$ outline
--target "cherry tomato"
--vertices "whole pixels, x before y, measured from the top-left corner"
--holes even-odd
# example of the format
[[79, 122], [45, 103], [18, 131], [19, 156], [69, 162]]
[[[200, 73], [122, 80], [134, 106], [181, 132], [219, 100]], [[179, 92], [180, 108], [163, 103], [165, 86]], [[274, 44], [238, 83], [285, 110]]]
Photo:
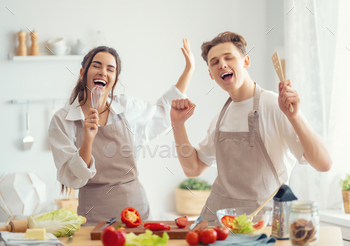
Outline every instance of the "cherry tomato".
[[217, 240], [224, 240], [228, 237], [229, 233], [228, 229], [226, 227], [222, 227], [220, 228], [219, 226], [215, 226], [217, 227], [214, 227], [214, 229], [217, 233]]
[[184, 217], [180, 217], [176, 219], [175, 220], [176, 225], [180, 228], [185, 228], [187, 226], [188, 222], [188, 217], [186, 216]]
[[195, 245], [199, 244], [200, 240], [199, 239], [199, 235], [195, 232], [193, 231], [191, 231], [187, 233], [186, 236], [186, 240], [189, 245]]
[[264, 221], [262, 220], [260, 220], [260, 221], [253, 225], [253, 228], [257, 230], [258, 230], [262, 229], [264, 225]]
[[205, 229], [201, 232], [200, 237], [200, 241], [204, 244], [209, 244], [214, 243], [217, 239], [217, 232], [215, 230], [211, 229]]

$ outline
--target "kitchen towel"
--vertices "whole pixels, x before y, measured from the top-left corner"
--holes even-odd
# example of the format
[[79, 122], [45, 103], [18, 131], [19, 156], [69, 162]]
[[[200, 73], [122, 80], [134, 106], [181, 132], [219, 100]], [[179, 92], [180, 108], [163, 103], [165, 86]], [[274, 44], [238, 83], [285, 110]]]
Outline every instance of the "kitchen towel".
[[276, 243], [276, 239], [272, 237], [268, 238], [266, 234], [254, 235], [234, 234], [235, 235], [230, 235], [226, 238], [227, 239], [222, 241], [218, 240], [214, 243], [208, 245], [212, 246], [237, 246], [262, 246], [273, 245]]
[[25, 233], [14, 233], [6, 231], [2, 231], [1, 233], [0, 231], [0, 246], [19, 246], [26, 245], [53, 246], [64, 246], [64, 244], [58, 240], [56, 236], [55, 236], [51, 233], [47, 233], [45, 234], [46, 238], [45, 240], [25, 239]]

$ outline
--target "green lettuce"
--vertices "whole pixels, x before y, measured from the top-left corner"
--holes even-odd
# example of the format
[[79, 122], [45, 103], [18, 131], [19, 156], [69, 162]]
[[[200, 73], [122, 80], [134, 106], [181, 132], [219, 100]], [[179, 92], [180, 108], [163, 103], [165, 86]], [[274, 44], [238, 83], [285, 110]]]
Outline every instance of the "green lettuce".
[[37, 228], [45, 228], [46, 232], [54, 234], [56, 237], [69, 236], [73, 234], [80, 229], [80, 225], [85, 221], [84, 217], [76, 215], [72, 210], [65, 209], [63, 208], [46, 213], [30, 216], [28, 218], [28, 226], [30, 229]]
[[126, 241], [124, 245], [125, 246], [166, 246], [169, 239], [169, 237], [167, 233], [165, 231], [161, 237], [152, 234], [152, 231], [146, 229], [145, 233], [141, 234], [140, 233], [137, 237], [134, 233], [128, 233], [126, 236]]
[[244, 215], [237, 216], [233, 222], [233, 229], [239, 229], [237, 230], [231, 230], [235, 233], [248, 234], [256, 231], [253, 227], [253, 223], [249, 220], [247, 219], [246, 214], [242, 214]]

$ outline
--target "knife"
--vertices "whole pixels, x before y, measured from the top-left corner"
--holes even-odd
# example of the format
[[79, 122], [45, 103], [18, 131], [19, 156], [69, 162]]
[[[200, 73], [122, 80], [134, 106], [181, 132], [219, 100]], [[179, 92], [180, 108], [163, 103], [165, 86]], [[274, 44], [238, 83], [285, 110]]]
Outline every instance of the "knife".
[[74, 233], [73, 234], [69, 236], [69, 238], [66, 243], [67, 244], [71, 243], [72, 242]]
[[102, 230], [108, 226], [114, 223], [115, 221], [116, 223], [116, 218], [114, 217], [112, 218], [101, 227], [100, 230]]
[[194, 229], [198, 223], [200, 223], [202, 220], [203, 219], [202, 216], [199, 216], [194, 223], [190, 226], [190, 230]]

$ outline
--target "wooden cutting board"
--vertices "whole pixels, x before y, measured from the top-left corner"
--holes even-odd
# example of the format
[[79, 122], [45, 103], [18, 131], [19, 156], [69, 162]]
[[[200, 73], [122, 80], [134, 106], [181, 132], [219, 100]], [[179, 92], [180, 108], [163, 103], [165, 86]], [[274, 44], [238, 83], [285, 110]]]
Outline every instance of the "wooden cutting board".
[[[171, 240], [172, 239], [185, 239], [186, 235], [189, 231], [189, 227], [195, 222], [193, 221], [189, 221], [189, 222], [185, 228], [178, 228], [174, 221], [145, 221], [139, 226], [135, 228], [127, 228], [124, 226], [126, 234], [132, 232], [137, 235], [145, 232], [144, 224], [149, 222], [152, 223], [163, 223], [169, 226], [170, 226], [170, 230], [155, 231], [152, 233], [159, 236], [163, 236], [163, 232], [167, 232]], [[105, 221], [100, 221], [96, 226], [91, 232], [91, 240], [101, 240], [102, 230], [99, 229], [107, 222]], [[203, 220], [194, 228], [194, 230], [200, 228], [206, 227], [208, 225], [207, 221]], [[114, 223], [113, 222], [112, 226], [116, 227], [119, 222], [118, 221]]]

